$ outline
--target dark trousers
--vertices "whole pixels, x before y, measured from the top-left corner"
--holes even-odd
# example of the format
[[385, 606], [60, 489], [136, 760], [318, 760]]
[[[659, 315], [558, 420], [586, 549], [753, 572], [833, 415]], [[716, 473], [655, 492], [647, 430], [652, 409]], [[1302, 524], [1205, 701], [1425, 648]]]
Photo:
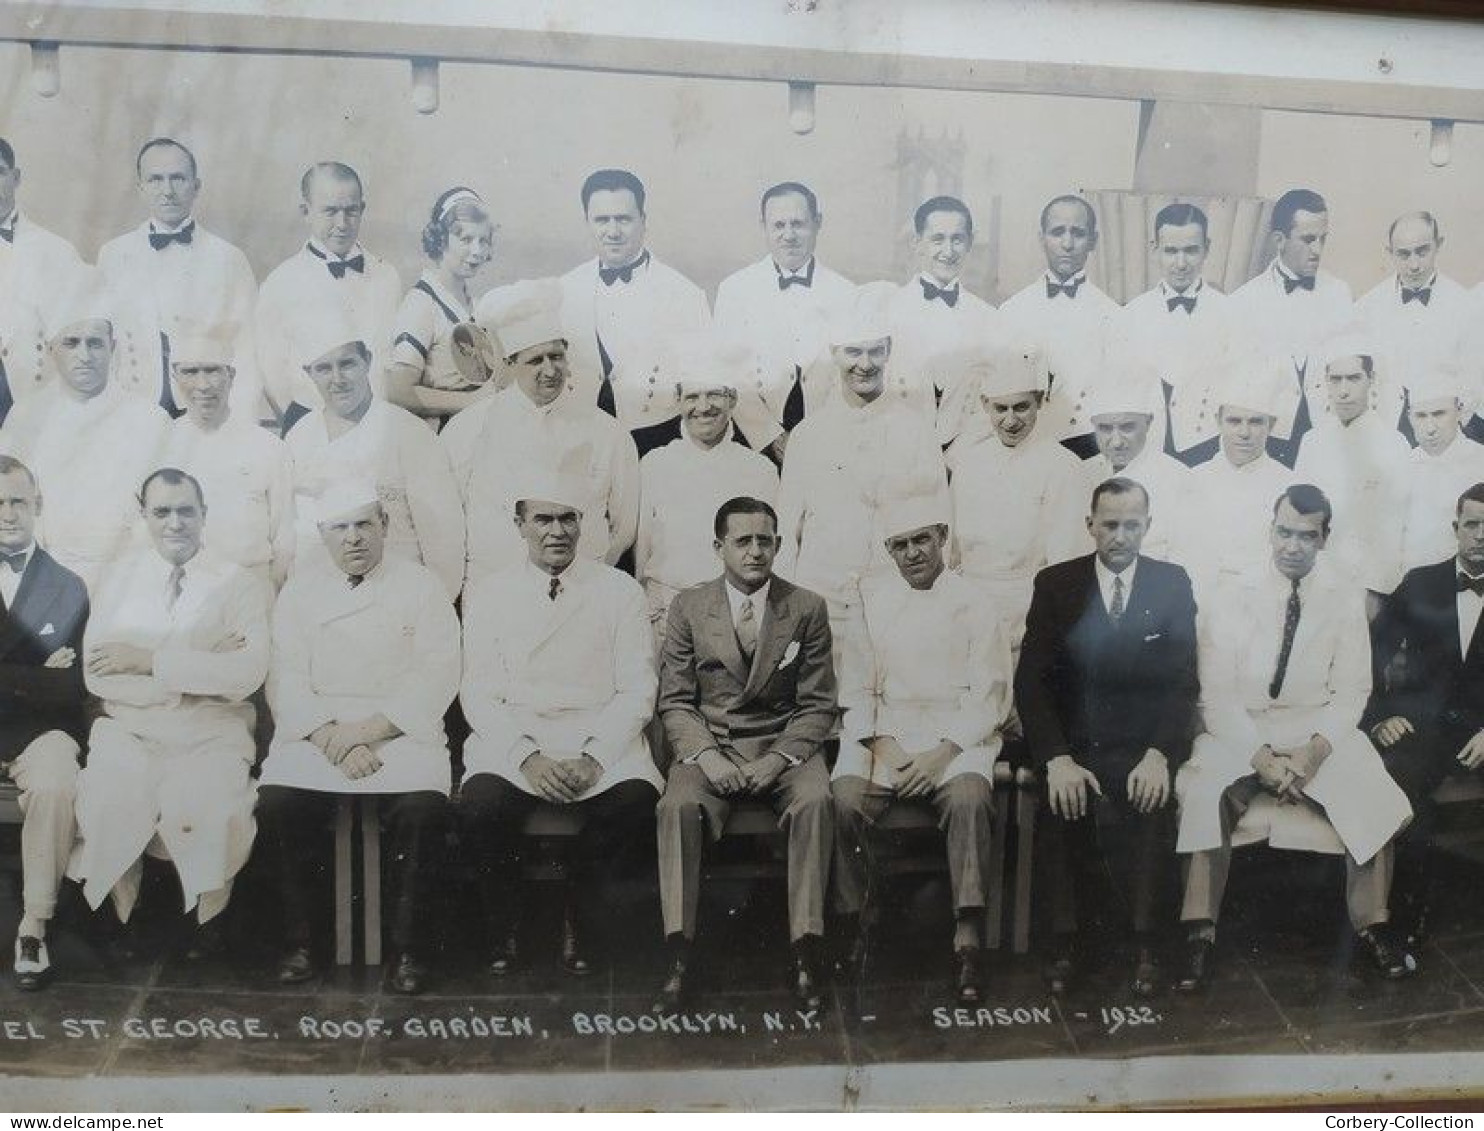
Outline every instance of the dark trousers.
[[[536, 808], [552, 804], [491, 773], [478, 773], [465, 780], [460, 791], [460, 821], [463, 845], [476, 870], [488, 937], [493, 943], [504, 939], [520, 920], [522, 851], [526, 840], [523, 830], [526, 819]], [[578, 909], [587, 919], [601, 903], [606, 885], [620, 878], [636, 875], [654, 856], [654, 814], [659, 792], [647, 781], [634, 780], [617, 783], [605, 791], [562, 807], [580, 815], [583, 824], [568, 862]]]
[[1064, 940], [1075, 933], [1083, 935], [1100, 920], [1104, 929], [1133, 934], [1139, 945], [1152, 945], [1173, 931], [1175, 916], [1176, 819], [1173, 799], [1152, 813], [1138, 813], [1127, 796], [1127, 776], [1142, 755], [1142, 750], [1135, 756], [1104, 756], [1099, 763], [1078, 762], [1095, 773], [1102, 790], [1101, 798], [1090, 792], [1087, 816], [1070, 821], [1053, 813], [1043, 786], [1044, 817], [1039, 823], [1041, 844], [1037, 854], [1040, 890], [1049, 913], [1051, 932]]
[[[313, 920], [324, 903], [319, 881], [330, 869], [326, 842], [330, 839], [339, 794], [272, 785], [259, 788], [257, 814], [264, 836], [276, 852], [286, 947], [311, 946]], [[390, 832], [393, 865], [390, 877], [395, 895], [391, 932], [393, 947], [397, 951], [424, 955], [434, 937], [431, 927], [434, 881], [442, 873], [449, 800], [436, 790], [378, 795], [380, 818]]]
[[1476, 732], [1472, 727], [1439, 723], [1432, 725], [1423, 724], [1389, 748], [1378, 751], [1389, 774], [1406, 795], [1413, 809], [1413, 821], [1396, 841], [1395, 895], [1399, 906], [1413, 910], [1425, 904], [1431, 895], [1429, 859], [1436, 822], [1436, 809], [1431, 796], [1443, 780], [1455, 772], [1463, 772], [1456, 755]]

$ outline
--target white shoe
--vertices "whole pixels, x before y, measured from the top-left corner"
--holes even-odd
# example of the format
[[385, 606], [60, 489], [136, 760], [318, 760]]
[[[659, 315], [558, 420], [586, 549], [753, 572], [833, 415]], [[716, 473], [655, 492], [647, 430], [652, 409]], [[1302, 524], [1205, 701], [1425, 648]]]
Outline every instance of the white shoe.
[[52, 970], [45, 939], [29, 936], [18, 936], [15, 943], [14, 971], [18, 988], [24, 991], [35, 991], [43, 988], [50, 979]]

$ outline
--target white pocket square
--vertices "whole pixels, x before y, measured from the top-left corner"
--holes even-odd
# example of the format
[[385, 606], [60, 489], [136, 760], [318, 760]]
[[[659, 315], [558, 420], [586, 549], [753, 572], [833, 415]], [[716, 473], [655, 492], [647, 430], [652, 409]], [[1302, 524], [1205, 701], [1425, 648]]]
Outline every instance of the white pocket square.
[[800, 650], [800, 642], [796, 640], [790, 642], [778, 666], [778, 670], [781, 670], [789, 665], [797, 656]]
[[1163, 634], [1161, 633], [1153, 633], [1144, 636], [1144, 642], [1151, 642], [1162, 638]]
[[51, 622], [47, 622], [39, 631], [38, 635], [43, 636], [51, 635], [55, 634], [55, 630], [54, 626]]

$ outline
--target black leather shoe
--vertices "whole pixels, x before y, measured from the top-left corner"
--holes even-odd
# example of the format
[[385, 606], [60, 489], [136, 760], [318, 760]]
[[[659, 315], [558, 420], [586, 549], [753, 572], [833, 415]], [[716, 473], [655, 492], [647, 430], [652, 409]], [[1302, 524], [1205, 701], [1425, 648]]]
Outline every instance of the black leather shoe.
[[391, 978], [391, 987], [395, 993], [406, 995], [417, 995], [424, 990], [428, 977], [428, 968], [412, 954], [404, 953], [396, 961]]
[[673, 1012], [683, 1007], [689, 995], [691, 979], [688, 964], [688, 956], [678, 954], [673, 957], [665, 980], [651, 1007], [651, 1012], [658, 1014]]
[[315, 971], [312, 957], [309, 947], [297, 946], [283, 953], [278, 963], [276, 975], [279, 983], [287, 985], [301, 984], [314, 979]]
[[1187, 940], [1181, 959], [1181, 965], [1173, 985], [1176, 991], [1183, 994], [1193, 994], [1202, 990], [1209, 984], [1214, 946], [1212, 939], [1197, 936]]
[[15, 944], [14, 971], [16, 985], [19, 990], [29, 992], [39, 991], [49, 983], [53, 973], [44, 939], [29, 935], [18, 937]]
[[1388, 925], [1377, 924], [1358, 933], [1362, 953], [1367, 957], [1372, 968], [1380, 976], [1388, 980], [1397, 980], [1408, 977], [1416, 972], [1417, 964], [1414, 956], [1396, 941]]
[[592, 973], [592, 964], [584, 953], [581, 939], [573, 918], [570, 914], [564, 918], [561, 948], [561, 965], [568, 974], [579, 977], [584, 977]]
[[983, 999], [983, 950], [979, 947], [968, 946], [959, 948], [955, 953], [955, 994], [958, 1004], [963, 1006], [978, 1005]]
[[1153, 997], [1160, 989], [1160, 973], [1159, 964], [1153, 950], [1140, 946], [1130, 987], [1132, 993], [1136, 998], [1145, 999]]
[[1046, 968], [1044, 974], [1049, 992], [1055, 995], [1067, 994], [1075, 986], [1079, 973], [1076, 961], [1071, 951], [1062, 951], [1055, 956]]
[[820, 980], [814, 959], [808, 948], [798, 947], [795, 951], [794, 963], [790, 976], [790, 987], [801, 1009], [807, 1012], [819, 1012], [823, 1006], [823, 998]]
[[203, 924], [199, 924], [194, 931], [185, 956], [188, 960], [197, 961], [218, 957], [227, 951], [227, 940], [219, 916]]
[[521, 962], [518, 937], [513, 930], [496, 950], [487, 967], [487, 972], [493, 977], [505, 977], [519, 969]]

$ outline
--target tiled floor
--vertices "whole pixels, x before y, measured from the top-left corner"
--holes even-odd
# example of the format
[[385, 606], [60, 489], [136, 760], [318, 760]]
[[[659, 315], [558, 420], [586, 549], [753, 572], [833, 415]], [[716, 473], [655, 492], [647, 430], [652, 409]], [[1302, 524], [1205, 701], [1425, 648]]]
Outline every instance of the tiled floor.
[[[613, 946], [613, 960], [587, 980], [568, 979], [546, 958], [497, 984], [480, 971], [469, 916], [445, 907], [450, 932], [430, 992], [414, 1000], [384, 990], [379, 970], [335, 969], [307, 987], [286, 992], [272, 981], [273, 904], [261, 876], [246, 875], [235, 900], [232, 952], [199, 965], [171, 953], [170, 936], [176, 929], [168, 874], [154, 875], [146, 894], [154, 912], [144, 922], [149, 958], [110, 962], [73, 897], [54, 933], [54, 958], [63, 974], [46, 993], [25, 995], [0, 981], [0, 1073], [12, 1076], [108, 1078], [193, 1075], [384, 1076], [852, 1066], [1234, 1053], [1281, 1054], [1484, 1051], [1484, 902], [1457, 897], [1423, 951], [1419, 975], [1402, 983], [1381, 983], [1349, 965], [1337, 867], [1316, 863], [1297, 869], [1259, 850], [1235, 874], [1214, 983], [1202, 997], [1138, 1003], [1125, 991], [1121, 964], [1091, 973], [1082, 988], [1058, 1001], [1045, 992], [1034, 956], [996, 955], [985, 1008], [956, 1011], [947, 1000], [947, 917], [941, 885], [898, 882], [893, 907], [861, 986], [836, 986], [821, 1017], [802, 1017], [783, 988], [781, 885], [713, 886], [704, 907], [703, 986], [692, 1010], [656, 1021], [647, 1007], [664, 970], [652, 904], [625, 907], [620, 922], [642, 925]], [[0, 939], [14, 930], [14, 876], [0, 875]], [[1456, 859], [1448, 874], [1451, 891], [1470, 892], [1480, 876], [1479, 865]], [[532, 943], [553, 939], [556, 923], [548, 906], [528, 930]]]

